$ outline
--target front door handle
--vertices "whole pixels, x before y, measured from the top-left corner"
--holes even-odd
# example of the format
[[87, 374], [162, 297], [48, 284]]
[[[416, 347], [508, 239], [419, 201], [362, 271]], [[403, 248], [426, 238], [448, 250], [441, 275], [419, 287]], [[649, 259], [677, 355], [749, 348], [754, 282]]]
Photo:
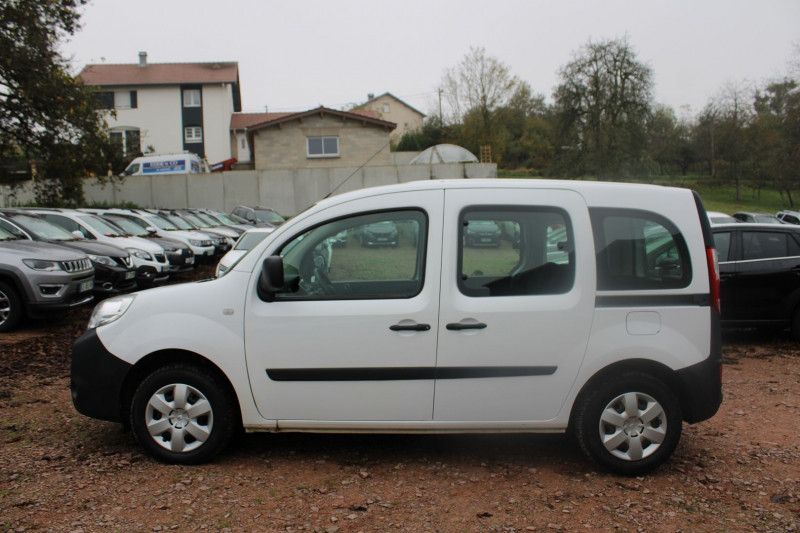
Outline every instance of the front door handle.
[[446, 330], [457, 331], [475, 329], [483, 329], [487, 328], [487, 324], [478, 322], [479, 323], [450, 323], [446, 325]]
[[428, 324], [397, 324], [390, 326], [389, 330], [396, 331], [429, 331], [432, 327]]

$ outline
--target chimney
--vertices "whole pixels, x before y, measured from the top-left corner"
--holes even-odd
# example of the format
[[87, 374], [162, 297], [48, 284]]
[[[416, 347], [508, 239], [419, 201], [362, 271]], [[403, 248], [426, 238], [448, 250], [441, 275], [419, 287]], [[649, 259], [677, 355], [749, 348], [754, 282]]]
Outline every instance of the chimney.
[[139, 67], [146, 67], [147, 65], [147, 52], [143, 51], [142, 51], [140, 52], [139, 53], [139, 64], [138, 62]]
[[368, 101], [369, 101], [373, 100], [375, 96], [374, 93], [368, 93]]

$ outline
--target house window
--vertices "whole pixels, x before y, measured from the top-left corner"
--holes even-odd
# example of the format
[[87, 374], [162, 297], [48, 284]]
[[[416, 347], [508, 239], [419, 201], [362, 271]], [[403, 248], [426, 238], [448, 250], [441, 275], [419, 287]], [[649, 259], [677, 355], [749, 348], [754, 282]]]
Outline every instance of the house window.
[[337, 157], [340, 155], [339, 150], [339, 141], [338, 137], [307, 137], [307, 156], [310, 158], [314, 158]]
[[202, 127], [186, 127], [184, 131], [185, 143], [197, 143], [202, 142]]
[[109, 132], [111, 142], [120, 149], [121, 153], [126, 156], [138, 156], [141, 152], [140, 130], [136, 129], [115, 129]]
[[201, 101], [201, 89], [187, 89], [183, 91], [183, 107], [200, 107], [202, 102]]
[[383, 112], [388, 114], [390, 111], [390, 104], [388, 103], [384, 103], [383, 106]]
[[115, 104], [115, 97], [113, 91], [96, 91], [94, 94], [98, 107], [102, 109], [113, 109]]

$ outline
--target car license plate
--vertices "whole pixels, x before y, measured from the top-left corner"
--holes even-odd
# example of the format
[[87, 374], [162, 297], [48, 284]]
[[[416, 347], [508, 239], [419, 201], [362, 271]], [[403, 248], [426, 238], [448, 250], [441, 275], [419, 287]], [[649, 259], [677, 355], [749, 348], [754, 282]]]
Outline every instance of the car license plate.
[[125, 280], [129, 280], [135, 278], [136, 272], [134, 271], [129, 271], [125, 273]]
[[88, 281], [83, 282], [79, 285], [78, 292], [80, 293], [89, 291], [93, 289], [94, 285], [94, 280], [90, 280]]
[[194, 264], [195, 258], [193, 257], [190, 257], [186, 258], [185, 264]]
[[485, 242], [488, 243], [492, 241], [492, 239], [490, 238], [483, 238], [482, 237], [481, 242]]

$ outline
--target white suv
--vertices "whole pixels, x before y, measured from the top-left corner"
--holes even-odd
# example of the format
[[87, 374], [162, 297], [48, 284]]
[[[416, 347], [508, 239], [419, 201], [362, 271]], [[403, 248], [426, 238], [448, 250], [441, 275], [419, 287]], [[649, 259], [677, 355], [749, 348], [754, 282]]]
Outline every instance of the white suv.
[[[574, 432], [583, 449], [602, 466], [625, 475], [646, 472], [669, 458], [679, 441], [683, 422], [695, 423], [713, 416], [721, 404], [721, 352], [719, 330], [719, 281], [709, 221], [698, 196], [688, 190], [640, 185], [528, 180], [433, 180], [361, 190], [330, 197], [277, 228], [216, 280], [168, 287], [108, 299], [96, 307], [87, 332], [75, 342], [72, 363], [72, 398], [78, 411], [92, 417], [128, 423], [144, 448], [163, 461], [188, 464], [206, 461], [224, 448], [239, 425], [248, 431], [389, 432]], [[390, 222], [397, 228], [396, 246], [320, 246], [345, 234], [352, 243], [371, 225]], [[464, 239], [471, 225], [483, 226], [488, 220], [500, 230], [498, 246], [467, 247]]]

